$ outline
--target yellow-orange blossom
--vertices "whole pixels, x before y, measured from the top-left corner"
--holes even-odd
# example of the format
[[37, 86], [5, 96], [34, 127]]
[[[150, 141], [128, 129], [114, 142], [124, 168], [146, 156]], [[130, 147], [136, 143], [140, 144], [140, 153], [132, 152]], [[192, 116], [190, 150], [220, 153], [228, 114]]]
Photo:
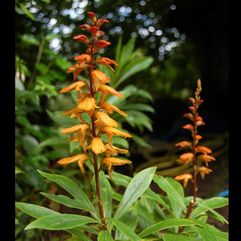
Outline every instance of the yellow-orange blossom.
[[[77, 162], [83, 174], [85, 173], [84, 164], [90, 158], [89, 151], [92, 151], [96, 155], [101, 155], [101, 164], [108, 167], [108, 171], [110, 176], [114, 166], [120, 165], [131, 164], [130, 160], [117, 158], [116, 155], [121, 154], [127, 154], [128, 150], [123, 149], [113, 146], [112, 139], [113, 136], [120, 136], [126, 138], [131, 138], [130, 134], [119, 129], [118, 128], [119, 124], [108, 115], [116, 112], [123, 116], [127, 117], [127, 113], [123, 112], [117, 107], [107, 102], [105, 98], [109, 95], [113, 95], [121, 98], [125, 97], [123, 95], [108, 85], [111, 81], [109, 77], [98, 69], [98, 65], [105, 65], [114, 71], [113, 66], [118, 66], [117, 62], [105, 57], [95, 57], [99, 50], [111, 44], [110, 42], [100, 39], [105, 33], [100, 30], [101, 26], [109, 21], [105, 19], [97, 19], [95, 14], [91, 12], [87, 12], [91, 23], [81, 25], [80, 28], [88, 31], [90, 36], [82, 35], [78, 35], [74, 37], [75, 40], [83, 43], [87, 46], [86, 53], [74, 57], [76, 63], [67, 69], [67, 73], [73, 73], [74, 82], [60, 90], [60, 93], [66, 93], [72, 91], [76, 91], [78, 95], [78, 99], [76, 99], [76, 107], [63, 113], [71, 118], [77, 118], [80, 124], [60, 130], [64, 134], [72, 134], [70, 141], [77, 141], [83, 150], [82, 153], [69, 157], [63, 158], [57, 162], [61, 165], [66, 165], [70, 163]], [[79, 79], [79, 73], [86, 71], [90, 81]], [[91, 122], [86, 122], [82, 116], [86, 112], [90, 118]], [[97, 92], [101, 94], [100, 100], [98, 102], [96, 96]], [[107, 135], [108, 141], [105, 142], [102, 137], [103, 135]]]

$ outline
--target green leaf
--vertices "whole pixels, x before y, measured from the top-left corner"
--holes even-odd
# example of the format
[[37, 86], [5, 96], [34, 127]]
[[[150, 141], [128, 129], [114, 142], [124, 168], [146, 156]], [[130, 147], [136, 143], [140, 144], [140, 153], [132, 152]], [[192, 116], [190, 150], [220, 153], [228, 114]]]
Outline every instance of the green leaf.
[[40, 229], [51, 230], [66, 230], [71, 229], [76, 227], [80, 227], [86, 224], [91, 223], [96, 223], [96, 220], [93, 219], [89, 217], [80, 215], [72, 214], [52, 214], [50, 215], [44, 216], [39, 218], [28, 225], [25, 229], [27, 230], [36, 228]]
[[114, 241], [112, 238], [111, 234], [107, 231], [101, 231], [98, 235], [98, 241]]
[[19, 3], [20, 8], [22, 9], [24, 14], [32, 20], [35, 21], [35, 18], [31, 12], [21, 3]]
[[149, 186], [151, 182], [156, 169], [156, 167], [150, 167], [138, 173], [131, 181], [127, 187], [127, 188], [119, 205], [114, 215], [115, 218], [120, 218], [131, 206], [142, 194]]
[[37, 147], [37, 148], [41, 149], [47, 146], [55, 146], [66, 144], [66, 138], [62, 137], [64, 138], [60, 137], [52, 137], [50, 138], [49, 138], [45, 140], [40, 143], [39, 144]]
[[211, 209], [214, 209], [223, 207], [228, 205], [228, 198], [219, 197], [216, 197], [201, 201], [198, 203], [197, 209], [196, 207], [192, 212], [190, 217], [194, 218], [201, 214], [202, 214]]
[[178, 182], [171, 178], [163, 178], [165, 177], [155, 175], [153, 180], [161, 189], [165, 191], [170, 201], [172, 207], [173, 213], [176, 218], [180, 217], [181, 213], [186, 210], [186, 207], [184, 203], [184, 198], [183, 191], [181, 191], [182, 188]]
[[190, 220], [182, 218], [178, 219], [174, 218], [170, 219], [168, 219], [154, 224], [150, 226], [144, 230], [138, 235], [142, 238], [147, 236], [151, 234], [153, 234], [161, 230], [162, 230], [170, 228], [178, 227], [183, 226], [193, 226], [197, 224], [191, 220]]
[[48, 198], [49, 199], [66, 206], [69, 207], [74, 208], [91, 212], [94, 210], [90, 209], [89, 210], [89, 206], [86, 206], [85, 203], [78, 199], [72, 199], [67, 196], [63, 195], [57, 195], [41, 192], [40, 194]]
[[140, 146], [146, 148], [151, 148], [151, 147], [144, 139], [139, 136], [136, 135], [132, 133], [130, 133], [132, 136], [133, 141], [134, 141]]
[[102, 170], [99, 174], [100, 185], [101, 197], [104, 211], [105, 215], [106, 218], [111, 217], [112, 211], [112, 190], [110, 184], [103, 171]]
[[154, 108], [149, 105], [140, 103], [137, 103], [133, 104], [128, 104], [124, 106], [126, 107], [122, 110], [134, 110], [145, 111], [154, 113], [155, 112]]
[[127, 236], [130, 240], [135, 241], [139, 241], [141, 240], [130, 227], [126, 224], [116, 219], [110, 219], [111, 221], [114, 225], [119, 231]]
[[[137, 225], [137, 216], [136, 211], [131, 210], [127, 212], [123, 215], [122, 214], [121, 218], [118, 220], [125, 224], [128, 224], [128, 226], [131, 230], [135, 230], [135, 229]], [[128, 237], [126, 235], [122, 233], [118, 230], [116, 230], [115, 236], [115, 240], [128, 240]]]
[[40, 42], [39, 41], [35, 36], [29, 34], [25, 34], [21, 36], [21, 40], [26, 44], [31, 45], [39, 46]]
[[59, 213], [55, 211], [44, 207], [32, 204], [19, 202], [16, 202], [16, 207], [25, 213], [35, 218], [39, 218], [44, 216], [53, 214], [57, 214]]
[[127, 187], [131, 180], [131, 177], [125, 175], [120, 173], [114, 172], [112, 174], [112, 181], [117, 185], [118, 185], [122, 186]]
[[194, 241], [190, 239], [189, 238], [187, 235], [178, 233], [179, 234], [169, 234], [167, 233], [163, 235], [163, 241], [175, 241], [173, 240], [178, 241]]
[[194, 229], [198, 232], [201, 237], [203, 241], [220, 241], [218, 240], [217, 240], [211, 229], [209, 229], [201, 227], [194, 227]]
[[135, 74], [147, 68], [152, 64], [153, 60], [153, 58], [151, 57], [140, 57], [137, 59], [135, 59], [127, 64], [128, 65], [124, 67], [122, 71], [122, 74], [120, 78], [115, 86], [115, 88], [125, 81], [126, 79]]
[[38, 170], [39, 173], [43, 176], [52, 181], [56, 183], [64, 189], [69, 193], [75, 198], [81, 200], [81, 201], [84, 207], [91, 211], [92, 215], [96, 217], [96, 211], [93, 205], [87, 196], [76, 183], [69, 178], [62, 175], [52, 174], [51, 174]]

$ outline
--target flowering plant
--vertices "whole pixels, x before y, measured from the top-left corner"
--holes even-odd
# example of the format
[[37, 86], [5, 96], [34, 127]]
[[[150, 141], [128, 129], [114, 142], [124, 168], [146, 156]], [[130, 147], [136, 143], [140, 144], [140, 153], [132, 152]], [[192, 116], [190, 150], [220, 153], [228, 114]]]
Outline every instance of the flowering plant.
[[[201, 138], [197, 131], [197, 127], [205, 124], [198, 114], [197, 110], [202, 101], [200, 97], [201, 87], [200, 80], [194, 98], [189, 98], [192, 104], [189, 108], [191, 112], [184, 115], [193, 123], [185, 125], [184, 129], [191, 130], [193, 142], [181, 141], [177, 145], [180, 149], [188, 148], [192, 149], [179, 157], [181, 163], [190, 163], [193, 167], [193, 172], [178, 176], [174, 179], [155, 175], [156, 167], [150, 167], [138, 173], [132, 178], [112, 171], [117, 166], [131, 164], [130, 160], [116, 156], [128, 153], [128, 150], [113, 145], [113, 136], [119, 136], [130, 139], [130, 134], [119, 128], [119, 123], [110, 116], [114, 111], [126, 118], [128, 114], [106, 100], [108, 95], [126, 98], [123, 94], [112, 88], [109, 84], [111, 80], [106, 74], [99, 70], [98, 65], [104, 65], [114, 72], [114, 66], [119, 66], [116, 61], [108, 58], [98, 56], [99, 50], [109, 46], [110, 42], [103, 39], [104, 33], [101, 29], [102, 25], [109, 21], [105, 19], [98, 19], [95, 13], [88, 11], [89, 23], [83, 24], [79, 27], [88, 32], [89, 36], [81, 34], [74, 37], [75, 40], [85, 44], [87, 48], [85, 53], [75, 56], [76, 63], [68, 68], [67, 72], [72, 73], [74, 82], [60, 90], [60, 93], [77, 92], [76, 106], [63, 114], [69, 117], [77, 119], [79, 123], [73, 126], [66, 127], [61, 130], [62, 134], [70, 134], [69, 141], [79, 143], [79, 154], [60, 159], [57, 163], [64, 166], [77, 162], [82, 174], [85, 175], [85, 167], [88, 166], [93, 178], [91, 183], [92, 191], [84, 192], [82, 186], [66, 176], [38, 171], [42, 176], [62, 187], [69, 194], [65, 195], [58, 195], [50, 193], [40, 193], [47, 198], [64, 206], [75, 209], [79, 213], [63, 213], [44, 207], [32, 204], [17, 202], [16, 207], [36, 219], [25, 228], [26, 230], [33, 229], [41, 229], [53, 231], [64, 231], [68, 233], [68, 240], [102, 241], [125, 240], [137, 241], [146, 240], [159, 240], [168, 241], [176, 239], [181, 241], [188, 240], [203, 240], [208, 241], [227, 240], [227, 234], [208, 224], [207, 219], [209, 214], [224, 224], [228, 221], [213, 209], [227, 205], [227, 198], [215, 198], [207, 200], [203, 200], [197, 197], [197, 173], [203, 177], [212, 171], [206, 167], [201, 165], [204, 161], [206, 165], [214, 159], [210, 154], [212, 149], [197, 144]], [[185, 197], [183, 188], [176, 180], [184, 180], [184, 187], [191, 179], [194, 187], [194, 197]], [[150, 186], [152, 179], [163, 192], [153, 191]], [[86, 73], [87, 79], [79, 79], [79, 73]], [[126, 188], [122, 195], [117, 191], [120, 186]], [[109, 171], [107, 176], [104, 172], [106, 167]]]

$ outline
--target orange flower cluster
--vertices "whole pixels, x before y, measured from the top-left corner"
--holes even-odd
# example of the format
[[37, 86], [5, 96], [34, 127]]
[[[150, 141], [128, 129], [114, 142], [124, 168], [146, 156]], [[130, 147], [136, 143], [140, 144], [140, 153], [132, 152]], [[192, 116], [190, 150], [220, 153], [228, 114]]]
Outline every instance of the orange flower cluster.
[[[180, 163], [185, 164], [191, 163], [194, 167], [193, 174], [183, 174], [175, 177], [175, 179], [180, 181], [183, 180], [185, 188], [187, 185], [189, 180], [193, 180], [193, 175], [197, 175], [199, 173], [203, 180], [205, 176], [213, 171], [207, 167], [210, 162], [215, 160], [214, 156], [209, 155], [213, 152], [209, 147], [198, 145], [200, 140], [202, 139], [202, 136], [198, 134], [198, 127], [205, 124], [202, 117], [198, 113], [198, 109], [203, 101], [200, 97], [200, 93], [202, 89], [201, 86], [201, 80], [198, 80], [194, 98], [188, 98], [192, 105], [188, 107], [191, 112], [184, 114], [184, 117], [190, 120], [192, 124], [185, 124], [182, 128], [190, 131], [192, 135], [192, 142], [186, 141], [182, 141], [176, 144], [178, 148], [186, 150], [186, 152], [180, 155], [179, 160]], [[202, 166], [203, 161], [205, 164], [205, 166]]]
[[[123, 112], [117, 107], [107, 102], [105, 98], [109, 95], [113, 95], [121, 98], [125, 97], [123, 95], [108, 85], [111, 81], [109, 77], [98, 69], [98, 65], [105, 65], [114, 71], [113, 66], [118, 66], [117, 62], [111, 59], [104, 57], [95, 57], [99, 50], [111, 44], [111, 43], [100, 38], [106, 33], [100, 30], [101, 26], [109, 21], [105, 19], [97, 19], [95, 13], [89, 11], [88, 14], [90, 24], [84, 24], [80, 25], [80, 28], [89, 32], [88, 36], [81, 34], [74, 37], [74, 40], [84, 43], [87, 47], [86, 52], [74, 58], [76, 62], [75, 64], [68, 68], [67, 73], [73, 73], [74, 82], [71, 84], [61, 89], [60, 93], [66, 93], [72, 91], [76, 91], [78, 95], [76, 102], [76, 107], [63, 113], [71, 118], [76, 118], [79, 120], [79, 124], [61, 130], [63, 134], [71, 134], [70, 141], [78, 141], [83, 150], [83, 153], [62, 159], [57, 162], [62, 165], [66, 165], [77, 161], [83, 175], [85, 171], [84, 164], [91, 156], [90, 152], [92, 152], [94, 156], [101, 155], [101, 163], [108, 167], [108, 171], [110, 176], [114, 166], [121, 165], [130, 164], [131, 160], [121, 159], [113, 156], [120, 154], [127, 154], [128, 150], [123, 149], [113, 146], [112, 139], [113, 136], [119, 136], [130, 139], [131, 135], [119, 129], [118, 128], [118, 123], [108, 115], [116, 112], [123, 116], [127, 117], [127, 113]], [[86, 71], [89, 79], [89, 82], [83, 79], [79, 79], [79, 73]], [[84, 119], [82, 115], [87, 113], [89, 117], [89, 122]], [[103, 135], [107, 136], [108, 141], [103, 140]], [[97, 98], [98, 94], [102, 97]]]

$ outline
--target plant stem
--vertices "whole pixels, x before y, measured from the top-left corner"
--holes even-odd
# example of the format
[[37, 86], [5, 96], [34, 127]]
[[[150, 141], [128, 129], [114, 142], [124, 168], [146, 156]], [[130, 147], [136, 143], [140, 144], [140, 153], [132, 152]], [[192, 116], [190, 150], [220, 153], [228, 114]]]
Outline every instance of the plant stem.
[[101, 220], [102, 225], [102, 229], [106, 230], [107, 228], [106, 221], [104, 215], [104, 213], [102, 203], [100, 192], [99, 177], [99, 172], [97, 160], [97, 155], [94, 154], [94, 166], [95, 178], [96, 190], [98, 205], [99, 213]]
[[[94, 168], [95, 178], [96, 192], [98, 205], [99, 213], [102, 225], [102, 229], [106, 231], [107, 227], [106, 221], [104, 215], [103, 207], [101, 198], [99, 180], [99, 170], [98, 166], [97, 155], [93, 153], [94, 155]], [[93, 79], [92, 80], [93, 64], [93, 49], [91, 46], [91, 50], [90, 53], [91, 59], [89, 69], [90, 90], [91, 95], [94, 99]], [[94, 119], [94, 113], [91, 118], [92, 124], [92, 136], [95, 137], [96, 137]]]
[[[197, 144], [197, 138], [196, 140], [197, 130], [197, 126], [196, 121], [198, 116], [197, 107], [195, 104], [194, 116], [193, 125], [193, 131], [192, 135], [193, 141], [192, 146], [193, 160], [192, 159], [193, 167], [193, 197], [188, 206], [187, 211], [185, 215], [185, 218], [189, 218], [191, 214], [196, 203], [197, 193], [198, 189], [197, 178], [197, 158], [195, 149]], [[178, 233], [181, 233], [184, 229], [186, 227], [182, 226], [180, 227], [179, 228]]]

